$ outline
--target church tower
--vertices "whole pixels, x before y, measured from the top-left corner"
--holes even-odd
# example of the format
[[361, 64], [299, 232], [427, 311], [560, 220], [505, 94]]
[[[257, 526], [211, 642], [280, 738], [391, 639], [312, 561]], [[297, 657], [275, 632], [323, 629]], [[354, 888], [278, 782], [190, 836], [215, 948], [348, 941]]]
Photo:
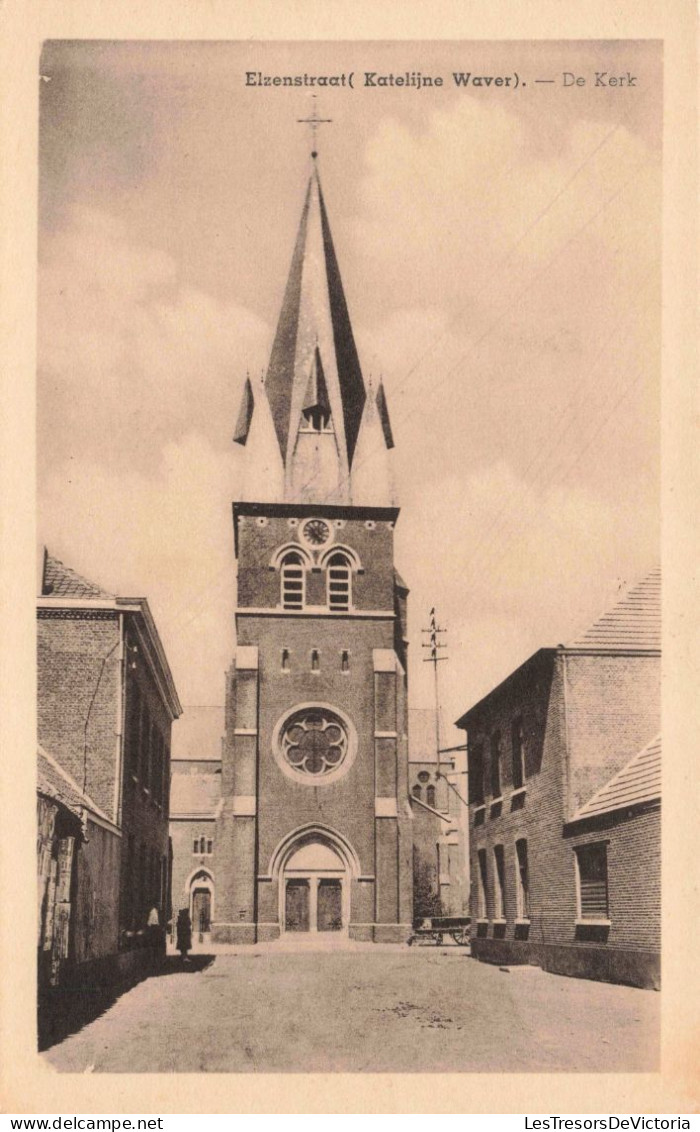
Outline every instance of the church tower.
[[226, 730], [222, 770], [222, 797], [215, 834], [216, 893], [212, 917], [212, 938], [218, 942], [251, 943], [290, 934], [335, 933], [359, 940], [402, 941], [410, 933], [412, 914], [412, 846], [407, 771], [406, 590], [393, 562], [394, 529], [399, 513], [393, 493], [389, 457], [393, 442], [384, 387], [365, 382], [360, 366], [314, 153], [292, 260], [265, 380], [246, 382], [234, 440], [246, 448], [244, 487], [233, 507], [235, 550], [238, 563], [237, 648], [227, 679]]

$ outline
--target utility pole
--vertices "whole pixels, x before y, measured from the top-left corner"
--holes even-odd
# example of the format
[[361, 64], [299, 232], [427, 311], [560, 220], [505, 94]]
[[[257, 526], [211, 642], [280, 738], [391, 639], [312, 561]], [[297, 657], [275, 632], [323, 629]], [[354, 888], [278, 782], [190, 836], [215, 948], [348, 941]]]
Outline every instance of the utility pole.
[[434, 672], [435, 726], [436, 750], [438, 769], [440, 775], [441, 753], [440, 720], [440, 709], [438, 663], [449, 658], [445, 655], [441, 655], [441, 651], [448, 647], [441, 636], [446, 633], [446, 628], [438, 627], [435, 609], [434, 606], [430, 612], [430, 618], [429, 627], [420, 631], [428, 636], [428, 640], [422, 644], [423, 648], [429, 650], [429, 654], [423, 658], [425, 663], [433, 664]]

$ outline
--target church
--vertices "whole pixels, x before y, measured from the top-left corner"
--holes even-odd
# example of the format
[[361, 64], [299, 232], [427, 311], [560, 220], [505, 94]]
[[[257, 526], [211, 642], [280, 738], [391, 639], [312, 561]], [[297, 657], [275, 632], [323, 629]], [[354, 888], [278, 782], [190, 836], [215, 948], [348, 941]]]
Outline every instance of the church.
[[246, 380], [234, 440], [246, 448], [243, 487], [233, 506], [233, 532], [238, 571], [235, 657], [226, 678], [225, 733], [212, 862], [217, 887], [211, 914], [211, 941], [240, 944], [274, 940], [292, 932], [299, 940], [327, 933], [362, 941], [401, 942], [410, 935], [412, 916], [412, 821], [408, 795], [406, 587], [394, 565], [394, 533], [398, 515], [389, 456], [394, 444], [384, 388], [363, 378], [314, 152], [294, 249], [267, 371], [262, 381]]

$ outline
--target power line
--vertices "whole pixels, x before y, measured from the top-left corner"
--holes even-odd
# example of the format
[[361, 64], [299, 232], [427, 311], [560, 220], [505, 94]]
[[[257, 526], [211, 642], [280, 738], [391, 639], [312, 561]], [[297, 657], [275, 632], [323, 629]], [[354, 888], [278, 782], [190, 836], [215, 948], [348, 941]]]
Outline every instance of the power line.
[[[535, 273], [516, 293], [508, 298], [497, 315], [444, 375], [433, 382], [431, 386], [432, 395], [455, 375], [470, 357], [501, 323], [514, 306], [529, 292], [534, 282], [538, 282], [549, 268], [577, 238], [583, 234], [629, 186], [636, 181], [639, 170], [646, 165], [647, 161], [640, 161], [633, 169], [629, 177], [608, 196], [601, 205], [584, 223], [580, 225], [566, 241], [555, 250]], [[419, 412], [424, 412], [422, 404], [392, 417], [393, 423], [406, 421]], [[400, 390], [405, 384], [405, 380], [394, 387], [393, 393]], [[353, 472], [365, 462], [366, 460], [353, 465]], [[312, 484], [318, 473], [314, 473], [307, 483]], [[327, 495], [323, 502], [329, 501]]]
[[[630, 107], [625, 115], [613, 126], [587, 155], [548, 203], [531, 221], [501, 259], [495, 266], [496, 271], [506, 264], [514, 252], [545, 217], [556, 203], [568, 190], [582, 171], [626, 122], [631, 116], [633, 111], [638, 112], [640, 104]], [[429, 345], [404, 375], [403, 381], [398, 384], [398, 389], [405, 387], [405, 382], [418, 368], [439, 342], [443, 340], [448, 331], [467, 309], [464, 305], [457, 312], [443, 330]], [[514, 160], [508, 168], [513, 168], [515, 164]], [[643, 100], [647, 99], [649, 95], [644, 95]]]
[[[549, 458], [559, 451], [565, 438], [579, 419], [582, 411], [591, 419], [591, 402], [587, 399], [590, 388], [596, 385], [597, 372], [602, 361], [606, 361], [611, 372], [615, 375], [616, 367], [610, 363], [608, 348], [612, 340], [619, 341], [620, 319], [613, 328], [600, 349], [589, 372], [587, 381], [578, 386], [578, 396], [576, 402], [568, 406], [559, 417], [556, 426], [564, 424], [564, 428], [546, 426], [551, 438], [549, 445], [538, 443], [536, 451], [520, 477], [523, 482], [518, 492], [511, 492], [510, 498], [506, 497], [498, 512], [490, 523], [487, 537], [470, 545], [470, 558], [471, 562], [469, 578], [473, 578], [485, 568], [484, 556], [488, 557], [513, 525], [510, 521], [502, 522], [503, 517], [520, 505], [525, 499], [529, 490], [546, 490], [555, 478], [562, 461], [554, 464], [554, 476], [548, 476]], [[606, 395], [598, 407], [602, 404], [604, 411], [610, 402], [609, 394], [611, 386], [605, 385]], [[526, 482], [529, 475], [535, 469], [537, 474], [532, 483]], [[654, 272], [650, 271], [643, 282], [647, 281]], [[540, 477], [545, 471], [545, 478]], [[615, 382], [613, 377], [613, 391]]]
[[[578, 465], [609, 421], [626, 398], [646, 375], [644, 371], [640, 371], [625, 387], [613, 405], [609, 412], [590, 437], [588, 442], [571, 463], [566, 468], [562, 479], [567, 478], [574, 469]], [[491, 574], [498, 570], [502, 564], [515, 540], [515, 535], [506, 546], [501, 555], [488, 569]]]

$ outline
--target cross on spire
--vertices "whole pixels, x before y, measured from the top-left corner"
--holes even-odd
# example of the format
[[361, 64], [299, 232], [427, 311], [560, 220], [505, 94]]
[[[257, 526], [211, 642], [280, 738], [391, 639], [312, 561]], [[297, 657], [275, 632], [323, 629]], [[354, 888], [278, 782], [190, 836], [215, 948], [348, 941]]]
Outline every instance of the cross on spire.
[[320, 124], [332, 123], [333, 119], [326, 119], [319, 117], [316, 101], [316, 95], [312, 95], [313, 100], [313, 106], [311, 114], [307, 118], [297, 119], [298, 123], [310, 125], [312, 137], [312, 150], [311, 155], [314, 160], [317, 156], [317, 132]]

